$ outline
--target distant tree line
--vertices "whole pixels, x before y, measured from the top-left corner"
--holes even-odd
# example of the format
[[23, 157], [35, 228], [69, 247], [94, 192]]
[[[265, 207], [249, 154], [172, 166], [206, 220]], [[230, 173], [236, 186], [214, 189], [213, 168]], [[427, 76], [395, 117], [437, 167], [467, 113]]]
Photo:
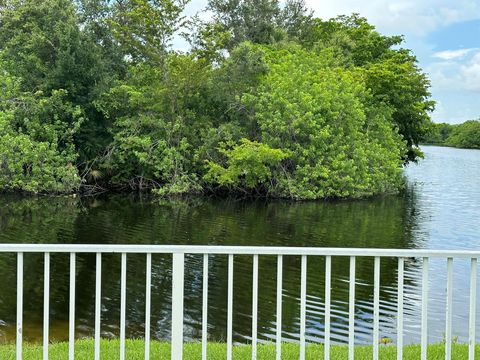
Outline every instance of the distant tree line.
[[460, 148], [480, 149], [480, 120], [472, 120], [459, 124], [453, 124], [443, 123], [433, 124], [431, 130], [424, 140], [425, 144], [430, 144], [455, 147]]
[[[149, 190], [161, 195], [218, 192], [301, 199], [362, 197], [396, 190], [402, 185], [402, 165], [421, 156], [417, 146], [427, 133], [431, 123], [429, 115], [434, 106], [429, 93], [430, 84], [410, 50], [402, 48], [403, 37], [382, 35], [362, 17], [355, 15], [326, 20], [314, 17], [301, 0], [290, 0], [282, 5], [276, 0], [209, 0], [210, 20], [182, 16], [188, 0], [1, 0], [0, 8], [0, 190], [51, 193], [92, 192], [108, 190]], [[188, 51], [172, 51], [172, 41], [179, 33], [191, 44]]]

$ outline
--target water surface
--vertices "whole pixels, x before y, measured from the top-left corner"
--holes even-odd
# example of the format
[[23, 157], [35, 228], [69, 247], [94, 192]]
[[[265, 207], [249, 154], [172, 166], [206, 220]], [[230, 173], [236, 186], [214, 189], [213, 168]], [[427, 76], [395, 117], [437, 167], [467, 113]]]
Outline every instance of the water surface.
[[[64, 243], [246, 245], [457, 249], [480, 249], [480, 151], [435, 147], [423, 147], [427, 157], [417, 165], [409, 165], [406, 170], [408, 186], [402, 194], [359, 201], [324, 202], [249, 201], [232, 199], [198, 198], [168, 201], [136, 196], [115, 195], [96, 198], [0, 196], [0, 243]], [[152, 337], [167, 340], [170, 334], [171, 255], [153, 255], [152, 306]], [[41, 338], [43, 300], [43, 259], [41, 255], [25, 254], [25, 320], [24, 339], [38, 342]], [[252, 258], [238, 255], [235, 259], [234, 282], [234, 340], [239, 343], [249, 342], [251, 329], [251, 291]], [[52, 255], [51, 274], [51, 340], [66, 340], [68, 323], [68, 256], [61, 254]], [[93, 336], [95, 262], [94, 255], [78, 255], [77, 267], [76, 330], [78, 337]], [[220, 342], [226, 338], [227, 263], [225, 256], [212, 256], [210, 262], [209, 337]], [[103, 262], [102, 311], [102, 335], [107, 337], [119, 336], [120, 256], [105, 254]], [[145, 260], [143, 255], [128, 255], [127, 327], [128, 337], [142, 337], [144, 329]], [[307, 340], [314, 342], [323, 341], [324, 321], [324, 258], [308, 257]], [[356, 342], [369, 344], [372, 336], [373, 258], [357, 259], [356, 310]], [[259, 338], [264, 341], [275, 339], [276, 257], [260, 257], [259, 310]], [[16, 258], [11, 255], [0, 255], [0, 343], [14, 341], [16, 297]], [[286, 341], [298, 341], [299, 323], [300, 257], [284, 257], [283, 336]], [[348, 316], [348, 258], [334, 258], [332, 264], [332, 335], [335, 342], [345, 342], [347, 338]], [[199, 340], [201, 327], [202, 256], [189, 256], [186, 260], [185, 301], [186, 336], [192, 340]], [[429, 341], [442, 341], [445, 325], [446, 260], [432, 260], [430, 264]], [[411, 259], [406, 263], [405, 286], [405, 320], [406, 342], [418, 342], [420, 325], [421, 259]], [[396, 310], [396, 259], [383, 258], [381, 265], [381, 336], [390, 337], [395, 342]], [[454, 293], [454, 334], [461, 341], [467, 340], [469, 262], [460, 260], [455, 262]]]

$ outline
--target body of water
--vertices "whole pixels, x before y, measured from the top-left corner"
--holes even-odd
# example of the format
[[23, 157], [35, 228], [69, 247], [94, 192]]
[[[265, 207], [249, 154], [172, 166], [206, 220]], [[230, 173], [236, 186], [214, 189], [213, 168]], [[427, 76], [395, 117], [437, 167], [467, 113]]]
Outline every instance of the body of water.
[[[96, 198], [0, 196], [0, 243], [56, 243], [254, 245], [385, 248], [480, 249], [480, 151], [424, 146], [425, 159], [406, 168], [408, 186], [402, 194], [359, 201], [322, 202], [249, 201], [232, 199], [198, 198], [171, 201], [120, 195]], [[43, 284], [43, 255], [25, 254], [25, 321], [24, 338], [29, 341], [40, 341], [42, 334]], [[154, 254], [152, 286], [152, 337], [167, 340], [170, 334], [171, 256]], [[68, 339], [68, 255], [53, 254], [51, 266], [51, 339], [58, 341]], [[234, 259], [234, 340], [239, 343], [248, 342], [251, 330], [251, 257], [239, 256]], [[76, 331], [78, 337], [93, 336], [95, 272], [95, 255], [79, 255], [77, 261]], [[226, 256], [212, 256], [210, 263], [209, 316], [209, 335], [212, 340], [221, 341], [226, 339], [227, 261]], [[104, 255], [102, 280], [102, 335], [107, 337], [119, 336], [120, 255]], [[141, 255], [130, 255], [128, 259], [127, 300], [127, 337], [142, 337], [144, 329], [145, 258]], [[311, 257], [308, 262], [307, 307], [307, 340], [315, 342], [323, 341], [324, 319], [324, 258]], [[373, 324], [373, 258], [358, 258], [357, 262], [356, 309], [356, 334], [358, 343], [370, 343]], [[3, 253], [0, 257], [0, 343], [13, 341], [15, 336], [16, 288], [16, 256]], [[260, 257], [259, 304], [259, 338], [264, 341], [273, 340], [275, 335], [276, 257]], [[332, 258], [332, 337], [336, 343], [346, 342], [348, 326], [348, 258]], [[297, 341], [299, 329], [300, 257], [284, 257], [283, 336], [286, 341]], [[200, 338], [201, 324], [202, 256], [188, 256], [186, 260], [185, 301], [186, 334], [192, 341]], [[446, 260], [430, 260], [429, 339], [432, 343], [442, 341], [445, 324]], [[412, 259], [406, 262], [405, 285], [405, 320], [406, 342], [420, 342], [421, 259]], [[395, 340], [396, 314], [396, 260], [384, 258], [381, 264], [381, 335]], [[457, 260], [454, 265], [454, 311], [453, 334], [463, 341], [467, 339], [469, 280], [469, 261]]]

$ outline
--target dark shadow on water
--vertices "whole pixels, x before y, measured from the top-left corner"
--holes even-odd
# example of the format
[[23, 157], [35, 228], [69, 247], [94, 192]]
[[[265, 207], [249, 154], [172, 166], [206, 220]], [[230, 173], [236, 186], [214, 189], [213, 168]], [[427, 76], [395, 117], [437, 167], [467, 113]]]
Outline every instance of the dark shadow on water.
[[[412, 234], [416, 226], [415, 192], [408, 191], [399, 195], [360, 201], [338, 202], [299, 202], [202, 198], [167, 200], [120, 195], [81, 199], [66, 197], [25, 198], [12, 196], [0, 196], [0, 241], [12, 243], [196, 244], [344, 247], [413, 248], [418, 246]], [[41, 341], [43, 299], [43, 259], [41, 255], [25, 254], [25, 325], [24, 336], [27, 341]], [[152, 336], [159, 339], [168, 339], [170, 331], [171, 255], [153, 255], [152, 306]], [[51, 340], [67, 340], [68, 318], [68, 255], [53, 254], [51, 264]], [[77, 262], [76, 328], [78, 337], [93, 336], [95, 272], [95, 255], [78, 255]], [[248, 341], [251, 329], [251, 291], [252, 259], [246, 255], [235, 258], [234, 285], [234, 337], [237, 342]], [[120, 256], [104, 254], [102, 273], [102, 334], [106, 337], [119, 336]], [[226, 335], [227, 264], [225, 256], [212, 256], [210, 260], [209, 335], [212, 340], [224, 340]], [[127, 324], [129, 337], [141, 337], [144, 332], [145, 260], [143, 255], [129, 255], [128, 261]], [[312, 341], [323, 340], [324, 258], [309, 257], [308, 262], [307, 336]], [[260, 339], [272, 339], [275, 333], [276, 257], [260, 257], [259, 325]], [[283, 328], [285, 340], [296, 340], [299, 329], [300, 258], [284, 257]], [[201, 321], [202, 257], [190, 255], [186, 260], [185, 303], [186, 335], [193, 339], [200, 337]], [[348, 258], [334, 258], [332, 266], [332, 335], [337, 342], [346, 341], [348, 302]], [[14, 341], [16, 261], [14, 255], [0, 255], [0, 276], [3, 290], [0, 296], [0, 342]], [[357, 260], [357, 302], [356, 321], [358, 329], [358, 341], [368, 341], [372, 327], [371, 308], [373, 273], [373, 258]], [[396, 277], [396, 259], [382, 259], [382, 326], [389, 332], [394, 312]]]

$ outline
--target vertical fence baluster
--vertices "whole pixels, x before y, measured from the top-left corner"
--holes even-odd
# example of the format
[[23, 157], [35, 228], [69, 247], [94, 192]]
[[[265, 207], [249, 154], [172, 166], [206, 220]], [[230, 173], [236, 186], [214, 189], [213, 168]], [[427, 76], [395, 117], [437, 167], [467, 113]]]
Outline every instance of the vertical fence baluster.
[[44, 298], [43, 321], [43, 359], [46, 360], [48, 359], [49, 331], [49, 309], [50, 287], [50, 255], [47, 251], [44, 254]]
[[23, 320], [23, 253], [18, 251], [17, 256], [17, 305], [16, 328], [16, 360], [22, 360], [22, 354]]
[[300, 360], [304, 360], [305, 358], [306, 332], [306, 294], [307, 272], [307, 255], [302, 255], [301, 260], [301, 284], [300, 307]]
[[232, 346], [233, 330], [232, 326], [233, 318], [233, 260], [233, 256], [231, 253], [228, 257], [228, 278], [227, 311], [227, 360], [232, 360]]
[[277, 261], [277, 285], [276, 308], [276, 360], [281, 360], [281, 353], [282, 331], [282, 293], [283, 271], [283, 256], [278, 254]]
[[[177, 360], [183, 357], [184, 287], [184, 253], [173, 253], [172, 282], [172, 359]], [[421, 360], [427, 360], [428, 334], [429, 252], [424, 252], [416, 255], [423, 256], [422, 273], [421, 316]], [[24, 252], [17, 252], [16, 317], [16, 359], [21, 360], [23, 356], [23, 296]], [[445, 337], [445, 359], [450, 360], [452, 356], [453, 289], [454, 253], [444, 253], [447, 258], [447, 283]], [[397, 274], [397, 360], [403, 360], [404, 322], [405, 259], [399, 256]], [[468, 360], [473, 360], [475, 356], [476, 314], [478, 258], [471, 258], [470, 271], [469, 326]], [[43, 325], [42, 355], [45, 360], [49, 358], [49, 340], [51, 252], [44, 252]], [[379, 359], [380, 332], [381, 256], [374, 256], [373, 334], [373, 359]], [[70, 252], [69, 287], [69, 329], [68, 360], [74, 360], [75, 337], [76, 253]], [[299, 358], [303, 360], [306, 355], [307, 269], [307, 255], [301, 255], [301, 262]], [[102, 252], [96, 252], [96, 259], [94, 347], [94, 360], [100, 360], [101, 322]], [[356, 257], [350, 255], [348, 337], [348, 359], [354, 360], [355, 323]], [[331, 283], [332, 255], [325, 255], [325, 334], [324, 359], [330, 359], [331, 335]], [[258, 341], [258, 318], [259, 254], [253, 254], [252, 300], [252, 359], [257, 359]], [[120, 336], [120, 360], [125, 360], [126, 330], [126, 303], [127, 253], [121, 253]], [[281, 360], [282, 336], [282, 312], [283, 256], [278, 254], [277, 259], [276, 330], [276, 359]], [[228, 254], [227, 359], [232, 360], [233, 344], [233, 286], [234, 254]], [[146, 253], [145, 341], [145, 360], [150, 359], [151, 293], [152, 253]], [[207, 359], [208, 321], [208, 254], [203, 254], [202, 327], [202, 359]], [[436, 257], [440, 254], [431, 253]], [[73, 248], [69, 251], [79, 251]]]
[[477, 258], [471, 258], [470, 281], [470, 301], [469, 324], [469, 355], [468, 360], [474, 360], [475, 356], [475, 336], [476, 330], [475, 332], [476, 320], [476, 308], [477, 286]]
[[355, 287], [356, 277], [355, 273], [356, 263], [356, 259], [353, 255], [350, 258], [350, 263], [349, 286], [349, 330], [348, 347], [348, 351], [349, 355], [348, 356], [349, 360], [353, 360], [354, 359], [355, 327]]
[[203, 281], [202, 288], [203, 286], [202, 303], [202, 360], [207, 360], [207, 352], [208, 330], [208, 270], [209, 266], [208, 264], [209, 258], [209, 254], [204, 254], [203, 259]]
[[120, 360], [125, 360], [125, 338], [126, 316], [126, 277], [127, 257], [126, 253], [121, 253], [121, 284], [120, 291], [121, 289], [120, 300], [120, 339], [119, 344], [120, 342]]
[[325, 263], [325, 333], [324, 356], [324, 360], [330, 360], [330, 328], [331, 306], [331, 256], [326, 256]]
[[[172, 280], [172, 359], [177, 360], [183, 357], [184, 287], [184, 253], [173, 253]], [[405, 258], [399, 256], [397, 274], [397, 360], [403, 360], [404, 322]], [[16, 359], [21, 360], [23, 355], [23, 296], [24, 252], [17, 253]], [[379, 360], [380, 331], [381, 256], [374, 256], [373, 334], [373, 359]], [[445, 360], [452, 359], [453, 283], [454, 258], [452, 254], [447, 254], [447, 281], [445, 337]], [[422, 269], [421, 322], [421, 360], [427, 360], [428, 329], [429, 257], [424, 253]], [[473, 360], [475, 356], [477, 278], [478, 258], [471, 258], [470, 271], [469, 332], [468, 359]], [[50, 252], [44, 252], [43, 343], [42, 353], [45, 360], [49, 358], [49, 327], [51, 256]], [[307, 269], [307, 255], [301, 255], [301, 262], [299, 358], [303, 360], [306, 355]], [[356, 257], [350, 255], [348, 337], [348, 359], [354, 360], [355, 332], [355, 323]], [[96, 252], [96, 259], [94, 350], [94, 360], [100, 360], [101, 321], [102, 253]], [[75, 322], [76, 252], [70, 252], [69, 289], [69, 329], [68, 360], [74, 360]], [[324, 358], [329, 360], [331, 347], [331, 283], [332, 261], [331, 255], [325, 255], [325, 335]], [[258, 343], [258, 318], [259, 254], [253, 254], [252, 296], [252, 359], [257, 359]], [[126, 301], [127, 253], [121, 253], [120, 331], [120, 360], [125, 360], [126, 330]], [[283, 256], [277, 255], [276, 333], [276, 359], [281, 360], [282, 336], [282, 312]], [[232, 360], [233, 344], [233, 288], [234, 254], [228, 254], [227, 359]], [[208, 254], [203, 254], [202, 320], [202, 359], [207, 359], [208, 321]], [[145, 360], [150, 359], [151, 295], [151, 253], [146, 253], [145, 343]]]
[[184, 253], [173, 253], [172, 278], [172, 329], [171, 352], [171, 360], [181, 360], [183, 357], [183, 326], [184, 304]]
[[252, 288], [253, 286], [252, 293], [252, 359], [255, 360], [257, 356], [257, 319], [258, 313], [257, 315], [258, 309], [258, 264], [259, 258], [256, 253], [253, 257], [253, 271]]
[[150, 360], [150, 338], [151, 316], [151, 282], [152, 260], [152, 254], [147, 252], [146, 257], [146, 279], [145, 302], [145, 341], [144, 360]]
[[446, 316], [445, 345], [445, 360], [451, 360], [452, 331], [452, 326], [453, 304], [453, 258], [447, 258], [447, 297]]
[[422, 267], [422, 301], [421, 324], [421, 360], [427, 360], [427, 354], [428, 332], [428, 273], [429, 269], [428, 268], [428, 264], [429, 260], [428, 257], [424, 257]]
[[76, 254], [72, 252], [70, 255], [70, 264], [69, 283], [70, 281], [69, 288], [69, 337], [68, 354], [69, 352], [68, 359], [70, 360], [74, 360], [74, 353], [75, 331], [75, 293], [76, 271]]
[[380, 257], [375, 257], [374, 262], [374, 301], [373, 338], [373, 359], [378, 360], [379, 346], [379, 311], [380, 289]]
[[101, 283], [102, 261], [102, 253], [96, 253], [96, 280], [95, 303], [95, 323], [94, 346], [94, 360], [100, 360], [100, 344], [101, 310]]
[[397, 273], [398, 277], [397, 302], [397, 360], [403, 360], [403, 301], [404, 293], [403, 295], [404, 287], [404, 258], [400, 257], [398, 260], [398, 269]]

